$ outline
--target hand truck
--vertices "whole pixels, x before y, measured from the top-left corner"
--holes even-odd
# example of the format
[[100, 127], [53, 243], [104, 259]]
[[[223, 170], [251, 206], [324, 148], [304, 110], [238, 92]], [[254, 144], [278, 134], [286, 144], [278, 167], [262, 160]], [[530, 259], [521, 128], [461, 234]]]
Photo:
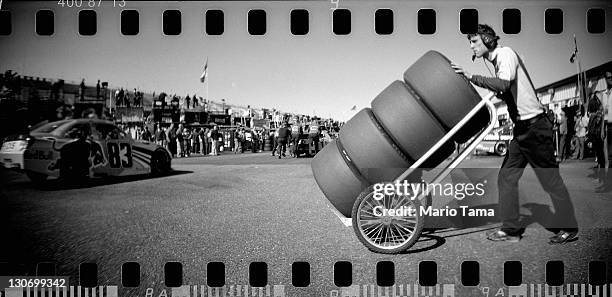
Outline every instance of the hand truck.
[[[352, 211], [352, 216], [350, 220], [335, 210], [336, 214], [346, 226], [352, 225], [357, 236], [362, 243], [371, 250], [376, 252], [390, 254], [398, 253], [408, 249], [417, 242], [423, 230], [425, 219], [418, 210], [421, 205], [431, 205], [431, 197], [428, 187], [415, 198], [410, 198], [405, 195], [385, 195], [380, 199], [374, 199], [374, 185], [364, 189], [355, 202]], [[408, 169], [391, 183], [403, 182], [431, 156], [448, 141], [482, 108], [486, 106], [490, 115], [490, 120], [487, 126], [469, 141], [467, 146], [461, 151], [457, 155], [430, 183], [436, 184], [445, 179], [452, 170], [467, 157], [494, 127], [497, 120], [497, 113], [494, 105], [491, 101], [495, 94], [489, 93], [461, 120], [443, 137]], [[374, 214], [374, 209], [377, 205], [382, 208], [399, 210], [409, 208], [417, 209], [411, 215], [388, 215]]]

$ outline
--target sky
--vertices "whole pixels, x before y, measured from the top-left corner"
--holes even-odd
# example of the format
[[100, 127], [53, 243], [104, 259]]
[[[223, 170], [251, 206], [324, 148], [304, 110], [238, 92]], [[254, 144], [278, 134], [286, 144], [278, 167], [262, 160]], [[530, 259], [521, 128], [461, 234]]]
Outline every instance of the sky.
[[[80, 81], [82, 77], [93, 86], [98, 78], [116, 87], [139, 88], [149, 91], [206, 96], [205, 84], [198, 81], [205, 61], [209, 59], [208, 96], [214, 101], [225, 99], [229, 104], [278, 109], [284, 111], [345, 120], [355, 113], [351, 108], [357, 105], [357, 111], [370, 105], [371, 100], [394, 80], [401, 80], [403, 72], [428, 50], [437, 50], [472, 73], [489, 75], [482, 61], [472, 62], [468, 40], [459, 30], [459, 10], [463, 8], [477, 8], [479, 13], [479, 22], [491, 25], [500, 37], [500, 45], [512, 47], [522, 56], [536, 88], [575, 74], [577, 65], [568, 62], [573, 49], [573, 33], [578, 39], [582, 67], [587, 69], [612, 60], [611, 5], [606, 1], [500, 1], [464, 1], [460, 0], [394, 1], [339, 0], [339, 7], [351, 9], [352, 33], [345, 36], [335, 35], [332, 30], [332, 9], [336, 4], [323, 1], [126, 1], [125, 8], [113, 7], [113, 1], [103, 1], [97, 9], [98, 33], [94, 36], [78, 36], [78, 8], [59, 7], [56, 1], [32, 2], [4, 2], [2, 9], [11, 11], [13, 24], [11, 36], [0, 36], [0, 72], [10, 68], [24, 75]], [[50, 37], [36, 35], [34, 31], [34, 15], [38, 9], [52, 9], [55, 14], [55, 34]], [[204, 15], [207, 9], [222, 9], [225, 16], [225, 33], [219, 37], [205, 34]], [[124, 9], [137, 9], [140, 14], [140, 35], [123, 37], [120, 32], [120, 12]], [[605, 34], [589, 34], [586, 30], [586, 12], [589, 7], [605, 8], [607, 18]], [[552, 36], [544, 31], [544, 10], [550, 7], [562, 8], [564, 12], [564, 32]], [[179, 9], [182, 14], [182, 35], [164, 36], [162, 30], [162, 12], [167, 9]], [[262, 36], [250, 36], [247, 30], [247, 12], [251, 9], [264, 9], [267, 14], [267, 33]], [[374, 13], [380, 7], [394, 10], [394, 32], [390, 35], [377, 35], [374, 30]], [[290, 31], [290, 13], [293, 8], [309, 10], [310, 32], [304, 36], [293, 36]], [[501, 30], [503, 8], [520, 8], [522, 21], [521, 34], [507, 35]], [[417, 31], [417, 11], [421, 8], [436, 9], [437, 31], [432, 35], [420, 35]]]

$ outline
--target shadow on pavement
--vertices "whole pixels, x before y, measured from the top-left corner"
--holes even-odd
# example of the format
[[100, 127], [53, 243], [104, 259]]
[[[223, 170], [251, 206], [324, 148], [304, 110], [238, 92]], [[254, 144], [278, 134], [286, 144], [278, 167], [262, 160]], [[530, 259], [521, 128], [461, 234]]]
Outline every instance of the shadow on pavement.
[[[410, 249], [401, 253], [403, 254], [410, 254], [433, 250], [445, 244], [447, 238], [456, 237], [496, 229], [499, 227], [499, 220], [498, 216], [492, 217], [472, 217], [456, 216], [458, 217], [447, 218], [440, 220], [442, 218], [427, 218], [435, 220], [428, 220], [422, 234], [421, 235], [415, 246], [422, 246], [415, 249]], [[531, 215], [521, 215], [520, 224], [527, 227], [533, 224], [539, 224], [547, 230], [553, 232], [557, 231], [554, 227], [554, 215], [549, 205], [533, 203], [527, 203], [520, 206], [531, 212]], [[462, 232], [455, 232], [463, 229], [476, 228], [479, 227], [487, 227], [483, 229], [473, 230]], [[497, 204], [479, 206], [478, 208], [498, 208]], [[496, 224], [493, 227], [492, 223]]]
[[448, 235], [443, 235], [443, 233], [448, 232], [452, 232], [456, 231], [461, 230], [456, 228], [434, 229], [428, 229], [429, 232], [425, 231], [421, 235], [419, 239], [415, 245], [422, 245], [433, 240], [433, 244], [426, 246], [414, 249], [410, 249], [400, 253], [401, 254], [411, 254], [423, 252], [435, 249], [445, 244], [447, 238], [455, 237], [469, 234], [478, 233], [498, 228], [493, 226], [488, 228], [476, 230], [467, 231], [459, 233], [455, 233]]
[[522, 207], [527, 209], [531, 212], [531, 216], [521, 216], [520, 223], [523, 226], [528, 226], [534, 223], [536, 223], [540, 225], [549, 231], [555, 233], [559, 230], [554, 228], [554, 214], [551, 210], [551, 208], [549, 205], [533, 203], [527, 203], [522, 205]]
[[83, 181], [78, 182], [74, 181], [72, 182], [60, 179], [48, 180], [37, 185], [30, 182], [23, 183], [31, 185], [40, 190], [51, 191], [74, 189], [89, 188], [136, 181], [154, 179], [193, 173], [193, 171], [183, 171], [177, 170], [164, 175], [152, 176], [147, 174], [139, 175], [115, 177], [111, 176], [99, 178], [93, 178]]

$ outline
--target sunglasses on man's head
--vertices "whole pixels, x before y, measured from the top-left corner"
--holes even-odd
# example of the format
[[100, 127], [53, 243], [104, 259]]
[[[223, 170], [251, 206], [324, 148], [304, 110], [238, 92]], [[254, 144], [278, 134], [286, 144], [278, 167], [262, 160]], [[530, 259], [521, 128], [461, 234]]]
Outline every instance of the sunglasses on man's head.
[[606, 79], [612, 79], [612, 76], [605, 76]]

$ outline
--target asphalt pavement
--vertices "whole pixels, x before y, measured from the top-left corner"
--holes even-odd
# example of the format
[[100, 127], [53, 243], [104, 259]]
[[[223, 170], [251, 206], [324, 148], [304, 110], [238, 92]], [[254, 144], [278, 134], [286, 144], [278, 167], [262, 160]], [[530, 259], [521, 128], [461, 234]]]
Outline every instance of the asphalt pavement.
[[[265, 275], [269, 286], [282, 286], [286, 296], [332, 296], [340, 290], [333, 280], [346, 281], [367, 291], [377, 284], [377, 263], [383, 261], [393, 262], [395, 284], [406, 286], [418, 282], [421, 261], [434, 261], [435, 283], [454, 285], [454, 296], [483, 296], [484, 292], [509, 291], [504, 282], [505, 261], [520, 261], [519, 271], [507, 271], [507, 277], [518, 277], [522, 284], [544, 285], [546, 281], [546, 266], [549, 261], [563, 261], [563, 281], [569, 284], [585, 284], [589, 282], [589, 262], [603, 260], [608, 273], [602, 277], [609, 283], [612, 278], [612, 193], [595, 194], [593, 179], [587, 176], [594, 164], [592, 160], [564, 162], [561, 166], [561, 173], [570, 192], [580, 226], [579, 241], [553, 247], [547, 243], [552, 233], [545, 229], [537, 216], [552, 211], [550, 199], [541, 188], [532, 170], [527, 169], [520, 184], [521, 213], [532, 221], [519, 243], [496, 243], [485, 240], [485, 233], [499, 225], [496, 218], [464, 223], [423, 235], [417, 244], [403, 254], [387, 255], [373, 253], [360, 243], [351, 227], [346, 227], [329, 208], [312, 175], [309, 158], [274, 158], [268, 153], [247, 153], [173, 159], [174, 173], [163, 177], [151, 178], [147, 176], [98, 180], [85, 187], [65, 187], [53, 181], [35, 187], [23, 173], [5, 170], [0, 171], [0, 213], [2, 220], [2, 251], [0, 255], [0, 271], [14, 275], [32, 274], [37, 262], [52, 262], [56, 264], [56, 275], [69, 276], [73, 285], [79, 282], [79, 264], [96, 262], [98, 285], [119, 285], [120, 296], [144, 296], [149, 287], [157, 297], [166, 288], [164, 266], [168, 262], [180, 262], [182, 266], [182, 285], [207, 285], [207, 263], [223, 261], [226, 286], [249, 285], [250, 277], [259, 280]], [[489, 195], [478, 204], [496, 206], [495, 176], [502, 159], [498, 157], [471, 157], [447, 179], [451, 182], [487, 180]], [[123, 288], [120, 267], [126, 262], [138, 262], [140, 266], [140, 287]], [[292, 266], [294, 262], [308, 262], [310, 281], [308, 287], [294, 287], [292, 283]], [[462, 261], [477, 261], [479, 286], [462, 286]], [[454, 205], [452, 199], [434, 196], [434, 206]], [[248, 271], [252, 262], [266, 262], [265, 270]], [[596, 264], [592, 271], [591, 280], [601, 276]], [[348, 268], [352, 273], [348, 277], [341, 268]]]

